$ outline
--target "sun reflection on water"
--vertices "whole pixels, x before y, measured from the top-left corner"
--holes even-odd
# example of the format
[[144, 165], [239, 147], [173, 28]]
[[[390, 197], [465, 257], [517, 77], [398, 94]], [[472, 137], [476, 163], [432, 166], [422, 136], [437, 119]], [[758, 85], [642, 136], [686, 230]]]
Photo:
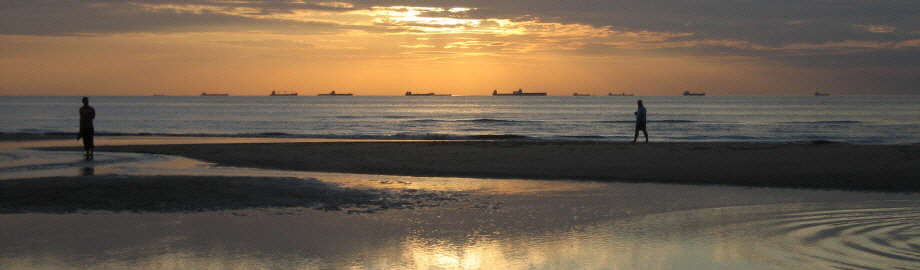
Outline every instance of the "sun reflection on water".
[[[193, 213], [142, 213], [12, 214], [0, 216], [0, 269], [464, 269], [797, 269], [864, 268], [913, 269], [920, 258], [920, 197], [916, 194], [895, 194], [643, 184], [329, 174], [223, 167], [181, 158], [121, 153], [97, 153], [93, 177], [106, 177], [99, 174], [156, 175], [167, 174], [243, 176], [311, 177], [352, 187], [368, 187], [401, 190], [431, 190], [472, 194], [462, 200], [430, 208], [389, 210], [373, 214], [351, 214], [303, 209], [254, 209]], [[66, 152], [41, 152], [3, 148], [11, 164], [41, 163], [35, 168], [76, 175], [85, 163], [71, 161], [80, 155]]]
[[[0, 238], [5, 244], [0, 250], [0, 269], [327, 269], [754, 269], [911, 268], [920, 257], [914, 248], [920, 241], [920, 200], [769, 204], [672, 211], [601, 219], [597, 221], [551, 224], [553, 215], [567, 212], [566, 198], [535, 196], [542, 199], [541, 212], [527, 210], [534, 202], [503, 197], [508, 205], [500, 209], [471, 208], [462, 203], [428, 209], [387, 211], [376, 214], [349, 215], [338, 212], [279, 210], [253, 210], [176, 214], [42, 214], [0, 215]], [[620, 201], [603, 207], [625, 207]], [[616, 202], [614, 197], [599, 198]], [[598, 204], [594, 200], [581, 203]]]

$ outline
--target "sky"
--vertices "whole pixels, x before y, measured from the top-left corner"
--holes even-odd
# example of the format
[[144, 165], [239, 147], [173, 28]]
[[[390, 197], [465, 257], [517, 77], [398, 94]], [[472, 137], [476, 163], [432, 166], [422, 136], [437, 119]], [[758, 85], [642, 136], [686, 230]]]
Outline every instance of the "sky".
[[332, 91], [362, 95], [401, 95], [405, 92], [465, 95], [485, 95], [522, 89], [526, 92], [547, 92], [552, 95], [625, 93], [639, 95], [680, 95], [683, 91], [704, 92], [708, 95], [809, 95], [818, 92], [840, 95], [920, 95], [920, 3], [916, 0], [794, 0], [772, 1], [744, 0], [607, 0], [573, 1], [551, 0], [447, 0], [282, 1], [216, 0], [98, 0], [92, 1], [0, 0], [0, 95], [57, 95], [80, 96], [123, 95], [197, 95], [203, 92], [237, 95], [268, 95], [272, 90], [310, 95]]

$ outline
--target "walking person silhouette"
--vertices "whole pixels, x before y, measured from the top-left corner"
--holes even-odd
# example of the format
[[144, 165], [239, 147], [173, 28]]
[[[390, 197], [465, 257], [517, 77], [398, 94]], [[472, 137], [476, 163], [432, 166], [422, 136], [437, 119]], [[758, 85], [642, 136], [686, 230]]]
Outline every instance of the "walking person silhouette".
[[634, 113], [636, 116], [636, 125], [634, 138], [633, 142], [636, 142], [640, 130], [642, 131], [645, 137], [645, 141], [648, 142], [648, 134], [646, 128], [647, 119], [646, 116], [646, 109], [643, 105], [642, 100], [638, 100], [638, 110]]

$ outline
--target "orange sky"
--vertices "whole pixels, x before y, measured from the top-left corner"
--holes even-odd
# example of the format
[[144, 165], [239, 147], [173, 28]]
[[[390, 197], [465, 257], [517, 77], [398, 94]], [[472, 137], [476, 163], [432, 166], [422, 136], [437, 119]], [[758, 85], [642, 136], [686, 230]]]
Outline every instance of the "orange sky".
[[[358, 2], [279, 2], [269, 7], [265, 2], [187, 1], [128, 1], [68, 3], [36, 1], [35, 7], [26, 2], [0, 5], [0, 95], [196, 95], [202, 92], [220, 92], [235, 95], [265, 95], [274, 90], [313, 95], [334, 90], [362, 95], [402, 95], [405, 91], [447, 93], [458, 95], [489, 95], [494, 88], [504, 93], [520, 88], [554, 95], [624, 93], [640, 95], [675, 95], [687, 90], [715, 95], [806, 95], [817, 91], [845, 94], [920, 94], [920, 62], [899, 60], [920, 55], [920, 31], [904, 26], [865, 22], [846, 22], [836, 36], [821, 37], [824, 41], [811, 40], [822, 33], [792, 37], [786, 34], [782, 42], [771, 41], [773, 33], [791, 27], [810, 31], [806, 24], [824, 25], [821, 6], [811, 8], [815, 18], [789, 18], [775, 22], [776, 31], [764, 30], [763, 36], [745, 33], [743, 20], [737, 33], [693, 19], [728, 15], [687, 12], [684, 23], [645, 19], [598, 1], [592, 6], [553, 6], [561, 1], [526, 1], [495, 6], [480, 1], [431, 3], [468, 3], [463, 7], [430, 7], [387, 5], [386, 1]], [[636, 4], [634, 13], [666, 12]], [[751, 6], [779, 13], [785, 12], [775, 7]], [[747, 27], [757, 29], [758, 18], [752, 18]], [[517, 10], [515, 4], [532, 6]]]

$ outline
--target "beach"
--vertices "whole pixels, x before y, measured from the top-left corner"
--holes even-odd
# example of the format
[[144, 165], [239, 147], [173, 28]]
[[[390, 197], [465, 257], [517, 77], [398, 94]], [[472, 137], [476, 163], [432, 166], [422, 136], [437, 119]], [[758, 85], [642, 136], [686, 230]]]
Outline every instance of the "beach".
[[[758, 187], [782, 187], [899, 192], [916, 192], [920, 190], [920, 145], [861, 145], [826, 143], [790, 144], [728, 143], [615, 143], [525, 141], [507, 140], [502, 141], [348, 142], [294, 143], [256, 143], [108, 146], [99, 146], [96, 151], [111, 152], [132, 152], [182, 156], [227, 166], [280, 169], [297, 171], [426, 176], [535, 179], [588, 180], [610, 182], [632, 182], [719, 185]], [[57, 148], [61, 150], [73, 150], [77, 148]]]
[[688, 264], [710, 269], [820, 269], [828, 265], [858, 267], [909, 267], [917, 260], [910, 253], [920, 209], [917, 190], [917, 145], [894, 145], [713, 143], [628, 143], [515, 140], [463, 141], [298, 140], [241, 138], [99, 137], [95, 158], [87, 161], [71, 136], [36, 138], [0, 136], [0, 241], [0, 269], [226, 269], [231, 268], [270, 269], [684, 269]]

